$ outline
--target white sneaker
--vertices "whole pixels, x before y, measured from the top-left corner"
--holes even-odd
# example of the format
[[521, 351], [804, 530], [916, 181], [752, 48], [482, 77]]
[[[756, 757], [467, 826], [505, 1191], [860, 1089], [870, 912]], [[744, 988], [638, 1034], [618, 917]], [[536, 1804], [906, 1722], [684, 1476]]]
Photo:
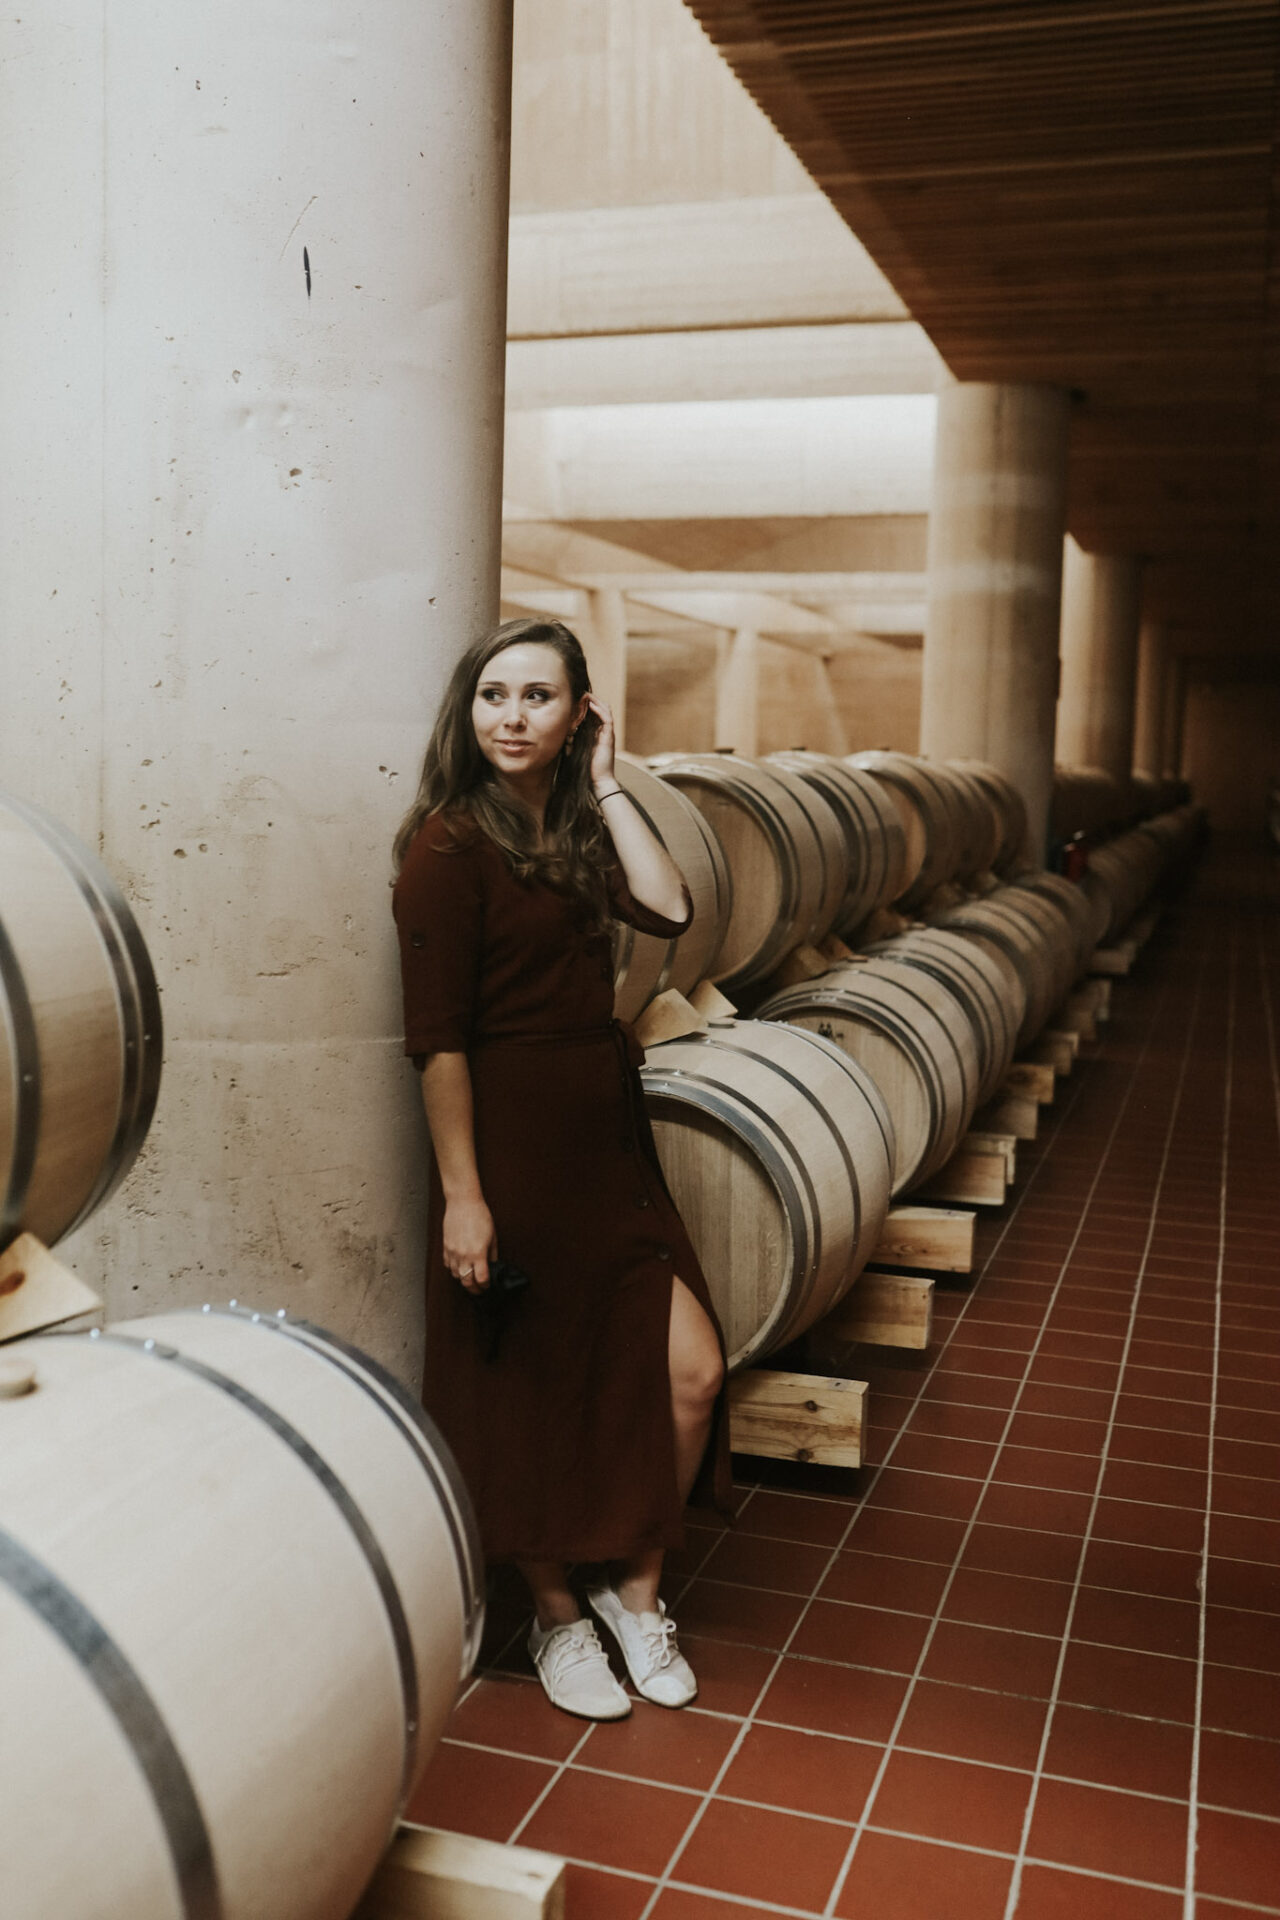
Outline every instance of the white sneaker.
[[633, 1613], [625, 1609], [611, 1584], [589, 1589], [587, 1597], [591, 1607], [612, 1632], [622, 1652], [630, 1677], [641, 1695], [652, 1702], [674, 1709], [689, 1704], [697, 1694], [697, 1682], [689, 1665], [677, 1647], [675, 1623], [667, 1617], [664, 1604], [659, 1600], [657, 1612]]
[[585, 1618], [544, 1632], [534, 1622], [527, 1645], [538, 1675], [552, 1705], [574, 1714], [594, 1720], [613, 1720], [629, 1716], [632, 1704], [611, 1670], [593, 1624]]

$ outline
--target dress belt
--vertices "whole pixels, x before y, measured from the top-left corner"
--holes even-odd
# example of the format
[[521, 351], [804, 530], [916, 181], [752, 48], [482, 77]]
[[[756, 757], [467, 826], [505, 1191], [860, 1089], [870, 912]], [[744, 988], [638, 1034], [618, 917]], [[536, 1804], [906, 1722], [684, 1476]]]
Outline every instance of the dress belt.
[[561, 1048], [579, 1045], [613, 1044], [620, 1081], [627, 1107], [629, 1139], [643, 1143], [656, 1163], [656, 1155], [639, 1070], [644, 1061], [644, 1052], [631, 1023], [615, 1018], [606, 1026], [553, 1033], [536, 1033], [484, 1036], [472, 1044], [477, 1052], [512, 1047]]
[[495, 1048], [518, 1047], [556, 1048], [584, 1044], [613, 1043], [623, 1064], [628, 1068], [638, 1069], [643, 1063], [644, 1052], [629, 1022], [614, 1019], [607, 1025], [590, 1029], [575, 1029], [556, 1032], [539, 1032], [483, 1035], [472, 1042], [474, 1051], [488, 1051]]

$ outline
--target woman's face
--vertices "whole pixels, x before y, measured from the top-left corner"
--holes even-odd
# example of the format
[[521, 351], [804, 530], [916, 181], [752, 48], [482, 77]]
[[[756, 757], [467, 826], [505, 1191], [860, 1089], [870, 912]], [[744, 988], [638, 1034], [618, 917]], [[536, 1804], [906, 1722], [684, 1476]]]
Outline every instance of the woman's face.
[[518, 641], [495, 655], [481, 673], [473, 700], [472, 719], [477, 741], [483, 756], [501, 773], [518, 782], [543, 773], [553, 764], [573, 725], [581, 716], [576, 712], [564, 664], [554, 647]]

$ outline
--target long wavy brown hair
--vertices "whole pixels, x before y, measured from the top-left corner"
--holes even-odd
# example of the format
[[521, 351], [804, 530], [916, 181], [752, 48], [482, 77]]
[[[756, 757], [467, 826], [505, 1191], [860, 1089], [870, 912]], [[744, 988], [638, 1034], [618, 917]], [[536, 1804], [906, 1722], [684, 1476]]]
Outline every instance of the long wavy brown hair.
[[456, 821], [471, 821], [500, 849], [517, 877], [538, 879], [583, 901], [594, 927], [602, 931], [609, 923], [605, 876], [612, 854], [589, 779], [594, 722], [589, 719], [561, 753], [539, 843], [537, 824], [529, 810], [505, 786], [478, 746], [471, 713], [481, 674], [498, 654], [518, 643], [549, 646], [564, 664], [574, 705], [591, 689], [586, 660], [579, 639], [561, 621], [522, 617], [504, 622], [464, 652], [451, 675], [426, 751], [418, 791], [394, 838], [393, 853], [397, 873], [416, 834], [427, 818], [441, 813]]

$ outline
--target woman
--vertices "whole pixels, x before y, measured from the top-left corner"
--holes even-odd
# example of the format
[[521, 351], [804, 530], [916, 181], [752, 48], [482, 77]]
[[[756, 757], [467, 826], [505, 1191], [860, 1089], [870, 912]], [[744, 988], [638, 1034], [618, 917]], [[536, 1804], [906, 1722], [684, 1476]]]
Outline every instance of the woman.
[[665, 937], [687, 926], [692, 908], [681, 875], [615, 777], [612, 715], [591, 693], [582, 647], [562, 623], [527, 619], [504, 623], [459, 661], [428, 747], [419, 794], [398, 835], [395, 901], [406, 1009], [406, 1049], [421, 1067], [423, 1099], [434, 1145], [424, 1401], [458, 1456], [490, 1559], [516, 1562], [537, 1610], [529, 1650], [551, 1701], [586, 1718], [618, 1719], [631, 1707], [566, 1579], [570, 1563], [606, 1563], [587, 1599], [615, 1636], [638, 1692], [668, 1707], [687, 1704], [697, 1688], [658, 1593], [664, 1550], [680, 1543], [683, 1508], [705, 1463], [720, 1488], [727, 1478], [726, 1422], [716, 1418], [723, 1379], [722, 1344], [701, 1270], [662, 1179], [645, 1113], [635, 1041], [612, 1017], [611, 915]]

